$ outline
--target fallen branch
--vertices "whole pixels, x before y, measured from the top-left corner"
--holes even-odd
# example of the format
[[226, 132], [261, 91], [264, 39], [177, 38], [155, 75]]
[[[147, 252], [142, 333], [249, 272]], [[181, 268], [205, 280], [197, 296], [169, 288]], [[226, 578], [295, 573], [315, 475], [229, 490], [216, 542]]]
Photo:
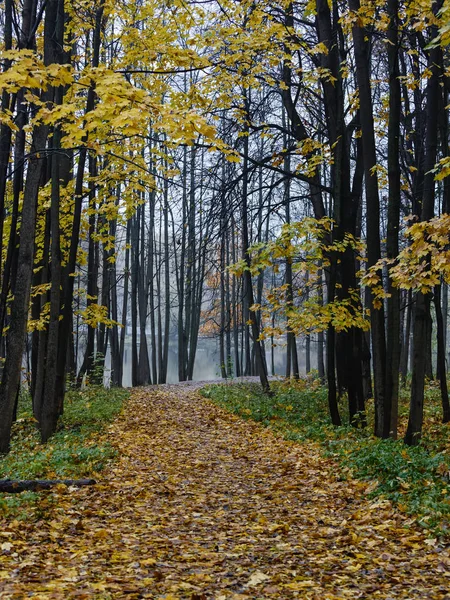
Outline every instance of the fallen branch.
[[25, 491], [37, 491], [46, 490], [57, 485], [61, 484], [78, 487], [97, 484], [94, 479], [62, 480], [13, 480], [7, 479], [5, 480], [0, 480], [0, 493], [19, 493]]

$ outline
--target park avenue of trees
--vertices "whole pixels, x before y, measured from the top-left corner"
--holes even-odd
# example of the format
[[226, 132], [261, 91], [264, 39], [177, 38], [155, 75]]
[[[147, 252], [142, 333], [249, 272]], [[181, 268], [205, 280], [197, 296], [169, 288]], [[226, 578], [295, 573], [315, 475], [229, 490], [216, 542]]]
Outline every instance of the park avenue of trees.
[[1, 57], [0, 170], [0, 324], [1, 336], [0, 452], [7, 452], [20, 386], [28, 386], [43, 442], [55, 432], [67, 385], [103, 381], [106, 357], [110, 360], [111, 386], [123, 385], [125, 346], [131, 344], [131, 384], [137, 386], [167, 381], [169, 355], [175, 339], [179, 381], [192, 379], [200, 335], [218, 337], [221, 376], [259, 375], [268, 394], [275, 346], [286, 354], [283, 376], [299, 377], [299, 347], [305, 345], [306, 371], [314, 368], [327, 384], [331, 422], [341, 424], [338, 398], [346, 393], [351, 423], [364, 427], [366, 399], [375, 398], [375, 435], [397, 437], [399, 384], [410, 386], [410, 412], [405, 441], [412, 446], [421, 440], [425, 378], [439, 380], [444, 421], [450, 420], [446, 373], [448, 305], [450, 199], [448, 5], [444, 0], [413, 2], [394, 0], [237, 1], [143, 0], [3, 0], [0, 4]]

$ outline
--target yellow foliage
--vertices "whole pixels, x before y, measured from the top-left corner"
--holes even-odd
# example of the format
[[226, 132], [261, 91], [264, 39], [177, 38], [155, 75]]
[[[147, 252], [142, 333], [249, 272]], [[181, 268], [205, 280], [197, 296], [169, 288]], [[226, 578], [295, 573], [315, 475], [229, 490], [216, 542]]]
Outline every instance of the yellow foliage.
[[450, 252], [449, 245], [450, 215], [444, 214], [429, 221], [413, 223], [406, 229], [405, 236], [406, 244], [395, 260], [382, 259], [368, 270], [362, 278], [362, 284], [371, 288], [377, 306], [381, 306], [380, 301], [387, 296], [382, 284], [381, 274], [384, 268], [388, 269], [389, 274], [394, 286], [403, 289], [409, 289], [427, 294], [431, 292], [434, 286], [440, 283], [441, 279], [448, 283], [450, 282]]
[[100, 324], [102, 324], [109, 328], [116, 326], [122, 327], [121, 324], [108, 318], [108, 308], [105, 306], [92, 302], [88, 304], [85, 310], [79, 312], [84, 322], [91, 327], [96, 327]]

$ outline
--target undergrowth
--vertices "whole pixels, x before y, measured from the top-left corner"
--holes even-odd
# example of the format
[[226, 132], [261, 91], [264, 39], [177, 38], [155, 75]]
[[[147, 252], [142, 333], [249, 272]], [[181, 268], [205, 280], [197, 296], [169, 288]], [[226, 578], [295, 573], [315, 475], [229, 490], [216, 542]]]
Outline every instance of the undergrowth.
[[[56, 434], [45, 444], [41, 443], [35, 421], [32, 414], [31, 400], [25, 393], [20, 396], [17, 420], [13, 426], [10, 454], [0, 457], [0, 479], [71, 479], [95, 477], [115, 454], [114, 448], [100, 436], [106, 426], [119, 412], [128, 394], [127, 390], [117, 388], [107, 389], [101, 387], [93, 386], [80, 390], [70, 390], [65, 397], [64, 413], [60, 420]], [[24, 492], [20, 494], [0, 494], [0, 514], [22, 518], [28, 518], [41, 503], [42, 498], [47, 503], [47, 495], [42, 492]]]
[[[428, 386], [426, 395], [425, 424], [422, 445], [415, 447], [407, 447], [402, 440], [381, 440], [372, 435], [373, 425], [373, 403], [369, 402], [367, 407], [368, 427], [362, 430], [351, 426], [333, 427], [329, 419], [327, 403], [327, 389], [314, 379], [305, 379], [298, 382], [282, 382], [272, 383], [273, 397], [265, 395], [257, 384], [229, 384], [208, 386], [201, 391], [204, 395], [226, 409], [247, 419], [252, 419], [280, 433], [287, 439], [301, 442], [310, 441], [317, 442], [325, 454], [336, 459], [339, 463], [342, 477], [352, 476], [369, 482], [369, 496], [389, 498], [399, 510], [413, 517], [434, 535], [450, 536], [450, 443], [448, 439], [449, 426], [441, 423], [439, 392], [432, 384]], [[408, 399], [405, 391], [401, 396], [400, 409], [400, 435], [404, 432], [408, 411]], [[339, 408], [345, 420], [346, 409], [344, 401]]]

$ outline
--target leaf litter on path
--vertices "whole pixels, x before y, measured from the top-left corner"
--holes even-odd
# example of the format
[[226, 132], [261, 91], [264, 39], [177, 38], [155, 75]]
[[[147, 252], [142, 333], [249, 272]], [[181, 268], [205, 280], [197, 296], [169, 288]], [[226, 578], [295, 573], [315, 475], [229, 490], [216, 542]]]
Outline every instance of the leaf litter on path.
[[196, 386], [179, 386], [134, 390], [124, 413], [110, 428], [106, 436], [119, 452], [119, 459], [103, 474], [94, 488], [77, 490], [59, 489], [44, 493], [42, 501], [51, 507], [39, 522], [2, 522], [0, 532], [0, 598], [4, 599], [147, 598], [174, 600], [238, 600], [268, 598], [321, 600], [344, 599], [450, 599], [450, 550], [429, 539], [386, 501], [371, 502], [364, 493], [367, 484], [351, 480], [341, 481], [335, 464], [322, 456], [314, 444], [296, 444], [284, 440], [255, 423], [242, 420], [217, 407], [197, 393]]

